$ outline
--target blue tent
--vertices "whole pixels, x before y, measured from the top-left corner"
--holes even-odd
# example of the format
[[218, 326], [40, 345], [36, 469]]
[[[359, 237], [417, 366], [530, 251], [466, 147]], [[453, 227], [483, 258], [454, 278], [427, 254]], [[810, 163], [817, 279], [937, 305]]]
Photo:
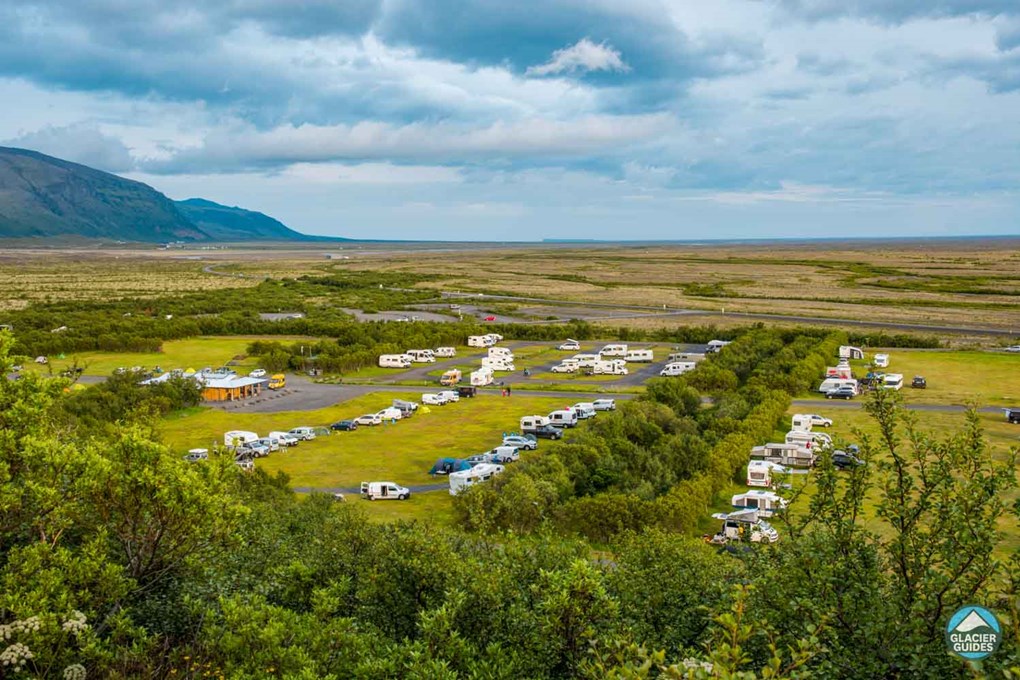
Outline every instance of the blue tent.
[[454, 472], [471, 469], [471, 465], [467, 461], [460, 459], [445, 457], [437, 460], [428, 473], [431, 475], [442, 474], [447, 474]]

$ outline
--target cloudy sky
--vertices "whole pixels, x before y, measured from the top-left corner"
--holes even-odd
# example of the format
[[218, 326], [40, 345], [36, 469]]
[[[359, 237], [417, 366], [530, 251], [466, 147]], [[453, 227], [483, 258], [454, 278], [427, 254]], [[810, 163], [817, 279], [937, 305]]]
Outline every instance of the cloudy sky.
[[198, 0], [7, 0], [0, 10], [0, 144], [31, 148], [145, 181], [176, 199], [195, 196], [264, 211], [307, 233], [361, 237], [477, 240], [746, 238], [750, 237], [1020, 234], [1020, 2], [1016, 0]]

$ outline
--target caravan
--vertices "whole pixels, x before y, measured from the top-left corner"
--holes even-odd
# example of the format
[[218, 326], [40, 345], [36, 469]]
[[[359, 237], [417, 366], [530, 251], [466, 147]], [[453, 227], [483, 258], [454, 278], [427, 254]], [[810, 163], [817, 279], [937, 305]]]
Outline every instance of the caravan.
[[593, 354], [579, 353], [568, 359], [563, 360], [563, 364], [571, 361], [577, 365], [578, 369], [593, 368], [596, 362], [601, 361], [601, 355]]
[[411, 368], [412, 362], [410, 357], [405, 354], [398, 354], [396, 355], [380, 355], [378, 362], [378, 366], [386, 368], [403, 368], [401, 369]]
[[409, 350], [406, 350], [405, 355], [409, 357], [412, 362], [417, 363], [434, 363], [436, 359], [433, 350], [429, 349], [413, 349]]
[[834, 378], [826, 378], [819, 386], [817, 391], [826, 394], [829, 392], [845, 387], [849, 387], [854, 389], [855, 393], [859, 392], [859, 388], [858, 381], [854, 379]]
[[885, 353], [878, 353], [874, 355], [873, 365], [878, 368], [885, 368], [889, 366], [889, 354]]
[[756, 489], [733, 495], [731, 499], [731, 505], [738, 510], [746, 510], [750, 509], [757, 510], [760, 516], [769, 517], [785, 509], [788, 505], [788, 500], [771, 491]]
[[483, 463], [473, 467], [468, 470], [463, 470], [449, 473], [448, 477], [449, 483], [449, 494], [456, 495], [465, 489], [469, 488], [475, 484], [487, 481], [497, 474], [501, 473], [505, 468], [501, 465], [487, 463]]
[[883, 376], [881, 385], [882, 389], [900, 390], [903, 386], [903, 375], [891, 373]]
[[612, 357], [617, 356], [622, 357], [626, 356], [628, 352], [628, 346], [625, 344], [609, 344], [602, 348], [599, 353], [601, 356]]
[[706, 353], [716, 353], [729, 344], [732, 341], [712, 340], [707, 343], [706, 349]]
[[770, 443], [753, 447], [750, 454], [750, 459], [775, 463], [788, 467], [810, 467], [814, 465], [817, 457], [810, 449], [795, 444], [783, 443]]
[[807, 449], [812, 449], [820, 447], [831, 447], [832, 443], [831, 437], [826, 433], [808, 431], [793, 429], [786, 434], [785, 443], [790, 444], [794, 444]]
[[704, 360], [706, 355], [704, 353], [682, 352], [672, 352], [667, 357], [667, 363], [684, 362], [698, 362]]
[[788, 474], [789, 470], [780, 464], [763, 460], [751, 460], [748, 464], [746, 482], [747, 486], [752, 487], [764, 487], [771, 488], [775, 486], [773, 478]]
[[654, 361], [654, 357], [653, 350], [649, 349], [641, 349], [639, 350], [629, 350], [624, 357], [625, 361], [630, 362], [641, 362], [641, 363]]
[[527, 433], [550, 425], [550, 419], [547, 417], [536, 415], [522, 417], [520, 420], [520, 427], [521, 431]]
[[509, 360], [504, 357], [482, 357], [481, 362], [482, 368], [487, 368], [493, 371], [512, 372], [516, 370], [512, 360]]
[[697, 364], [694, 362], [674, 362], [666, 365], [660, 372], [660, 376], [668, 377], [673, 376], [679, 376], [695, 369]]
[[487, 338], [487, 336], [469, 336], [467, 339], [467, 345], [470, 347], [488, 347], [489, 345]]
[[491, 368], [484, 367], [470, 373], [470, 383], [472, 386], [479, 387], [488, 385], [492, 383], [494, 374]]
[[629, 371], [624, 360], [617, 359], [606, 361], [596, 361], [590, 370], [596, 375], [627, 375]]
[[257, 433], [249, 431], [229, 431], [224, 434], [224, 445], [229, 448], [236, 447], [242, 445], [256, 442], [259, 438]]
[[434, 350], [434, 356], [440, 358], [452, 358], [456, 356], [456, 349], [453, 347], [439, 347]]

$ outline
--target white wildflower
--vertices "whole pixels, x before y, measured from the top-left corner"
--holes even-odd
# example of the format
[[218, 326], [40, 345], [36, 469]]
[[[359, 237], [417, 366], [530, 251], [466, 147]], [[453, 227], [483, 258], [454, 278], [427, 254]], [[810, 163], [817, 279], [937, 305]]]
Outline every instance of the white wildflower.
[[80, 664], [72, 664], [64, 669], [63, 674], [64, 680], [85, 680], [87, 673], [85, 667]]

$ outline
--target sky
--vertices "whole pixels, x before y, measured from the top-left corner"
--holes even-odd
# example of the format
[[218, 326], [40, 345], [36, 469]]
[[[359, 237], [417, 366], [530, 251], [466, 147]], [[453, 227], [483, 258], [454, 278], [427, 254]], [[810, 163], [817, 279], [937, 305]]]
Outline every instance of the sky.
[[943, 236], [1020, 233], [1020, 1], [1012, 0], [121, 0], [6, 0], [0, 11], [0, 145], [29, 148], [146, 182], [176, 200], [195, 196], [264, 212], [305, 233], [363, 238], [515, 241], [548, 239], [729, 239], [807, 237]]

